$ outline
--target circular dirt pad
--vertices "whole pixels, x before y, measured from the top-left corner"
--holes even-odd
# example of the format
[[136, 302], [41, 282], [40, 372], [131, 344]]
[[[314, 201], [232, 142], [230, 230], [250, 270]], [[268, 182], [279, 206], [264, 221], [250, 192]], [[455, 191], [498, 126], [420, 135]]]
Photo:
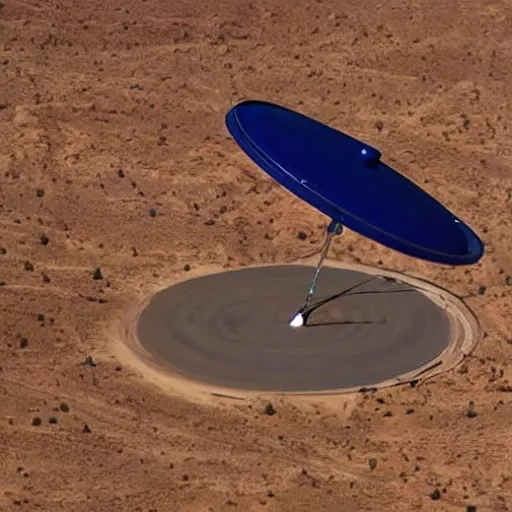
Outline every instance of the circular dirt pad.
[[199, 277], [175, 285], [156, 294], [140, 315], [136, 326], [138, 341], [160, 365], [194, 380], [223, 387], [249, 390], [295, 392], [313, 392], [372, 386], [420, 368], [438, 357], [450, 344], [452, 333], [450, 318], [446, 311], [413, 286], [394, 280], [352, 270], [324, 268], [319, 279], [313, 310], [305, 327], [292, 329], [288, 324], [291, 316], [302, 304], [314, 272], [314, 267], [291, 265], [250, 268]]

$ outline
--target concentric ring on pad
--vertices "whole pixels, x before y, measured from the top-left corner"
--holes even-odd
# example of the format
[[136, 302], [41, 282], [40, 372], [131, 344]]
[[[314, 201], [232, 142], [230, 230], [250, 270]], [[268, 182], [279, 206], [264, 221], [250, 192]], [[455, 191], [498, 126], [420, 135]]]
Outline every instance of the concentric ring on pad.
[[302, 302], [315, 267], [296, 265], [254, 267], [197, 277], [174, 285], [157, 293], [139, 315], [136, 330], [138, 342], [159, 366], [193, 380], [223, 388], [275, 392], [317, 392], [369, 387], [428, 369], [429, 363], [439, 364], [439, 356], [447, 351], [458, 329], [450, 312], [416, 286], [371, 273], [328, 267], [323, 270], [318, 284], [316, 306], [308, 320], [308, 326], [294, 329], [288, 325], [291, 315]]

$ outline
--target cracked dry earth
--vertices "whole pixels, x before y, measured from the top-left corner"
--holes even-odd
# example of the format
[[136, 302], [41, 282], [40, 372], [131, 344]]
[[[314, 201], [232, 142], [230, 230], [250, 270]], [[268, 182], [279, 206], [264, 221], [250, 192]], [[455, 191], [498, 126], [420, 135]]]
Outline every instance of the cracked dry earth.
[[[0, 14], [0, 511], [6, 511], [308, 511], [392, 511], [503, 512], [512, 510], [512, 143], [512, 5], [506, 0], [292, 2], [220, 0], [216, 2], [144, 0], [62, 2], [55, 0], [2, 0]], [[479, 232], [487, 244], [487, 256], [476, 266], [456, 269], [411, 260], [351, 233], [335, 241], [330, 257], [395, 269], [426, 278], [464, 297], [481, 321], [484, 337], [470, 357], [454, 370], [421, 384], [350, 396], [303, 400], [280, 397], [243, 400], [179, 393], [159, 385], [117, 355], [111, 326], [137, 301], [203, 267], [291, 262], [320, 250], [326, 219], [266, 178], [229, 139], [222, 120], [228, 107], [245, 97], [266, 99], [295, 108], [380, 147], [387, 161], [445, 203]]]

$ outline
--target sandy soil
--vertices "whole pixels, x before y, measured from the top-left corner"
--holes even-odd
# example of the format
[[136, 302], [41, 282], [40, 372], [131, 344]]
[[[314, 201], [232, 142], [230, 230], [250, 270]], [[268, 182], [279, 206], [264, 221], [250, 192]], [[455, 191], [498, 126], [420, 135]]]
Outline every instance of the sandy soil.
[[[216, 3], [153, 0], [69, 1], [2, 0], [0, 10], [0, 334], [0, 510], [152, 511], [473, 511], [512, 511], [512, 320], [512, 134], [512, 5], [506, 0], [292, 2], [223, 0]], [[156, 385], [116, 357], [112, 327], [135, 304], [172, 281], [207, 266], [234, 266], [292, 262], [319, 249], [326, 219], [279, 188], [255, 168], [229, 138], [223, 124], [224, 113], [233, 103], [248, 97], [276, 101], [328, 122], [381, 148], [386, 159], [449, 206], [484, 236], [488, 252], [481, 264], [462, 270], [416, 262], [349, 233], [336, 241], [331, 257], [340, 261], [369, 263], [427, 278], [464, 297], [481, 321], [486, 337], [460, 367], [422, 384], [341, 398], [306, 400], [272, 399], [276, 414], [265, 414], [265, 397], [247, 401], [184, 395]], [[98, 267], [103, 279], [92, 279]]]

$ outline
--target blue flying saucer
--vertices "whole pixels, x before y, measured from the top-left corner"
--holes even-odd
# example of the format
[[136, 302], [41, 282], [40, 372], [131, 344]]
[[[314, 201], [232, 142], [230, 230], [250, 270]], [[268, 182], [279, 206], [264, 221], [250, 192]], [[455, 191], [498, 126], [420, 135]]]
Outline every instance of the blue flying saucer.
[[270, 176], [291, 192], [331, 218], [334, 223], [343, 225], [383, 245], [408, 255], [432, 262], [453, 265], [470, 265], [480, 260], [484, 253], [484, 244], [471, 228], [439, 202], [401, 174], [381, 161], [381, 152], [367, 144], [304, 115], [275, 104], [259, 101], [244, 101], [231, 108], [225, 117], [228, 130], [244, 152]]

